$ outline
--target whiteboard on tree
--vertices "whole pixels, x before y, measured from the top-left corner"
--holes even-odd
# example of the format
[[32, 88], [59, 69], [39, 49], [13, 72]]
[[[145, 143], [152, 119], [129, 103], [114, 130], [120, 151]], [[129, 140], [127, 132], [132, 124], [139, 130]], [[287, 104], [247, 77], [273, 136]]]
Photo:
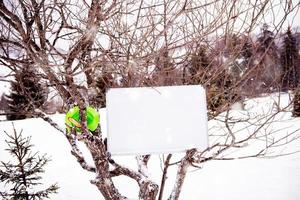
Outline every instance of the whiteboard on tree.
[[107, 113], [107, 139], [108, 151], [113, 155], [132, 154], [136, 154], [140, 155], [144, 154], [182, 152], [192, 148], [196, 148], [201, 151], [208, 147], [207, 122], [207, 114], [205, 92], [204, 88], [199, 85], [193, 85], [189, 86], [177, 86], [155, 87], [115, 88], [109, 89], [106, 95]]

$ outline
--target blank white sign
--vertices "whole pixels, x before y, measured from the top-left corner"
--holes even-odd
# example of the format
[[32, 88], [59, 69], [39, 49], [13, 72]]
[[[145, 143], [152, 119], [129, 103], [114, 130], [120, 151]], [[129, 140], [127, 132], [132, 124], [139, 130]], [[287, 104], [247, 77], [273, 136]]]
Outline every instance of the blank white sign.
[[190, 86], [149, 87], [131, 88], [117, 88], [109, 89], [106, 95], [108, 132], [108, 150], [112, 155], [129, 154], [139, 154], [162, 153], [181, 152], [192, 148], [196, 148], [200, 150], [205, 150], [208, 146], [207, 127], [207, 114], [205, 92], [202, 86], [196, 85]]

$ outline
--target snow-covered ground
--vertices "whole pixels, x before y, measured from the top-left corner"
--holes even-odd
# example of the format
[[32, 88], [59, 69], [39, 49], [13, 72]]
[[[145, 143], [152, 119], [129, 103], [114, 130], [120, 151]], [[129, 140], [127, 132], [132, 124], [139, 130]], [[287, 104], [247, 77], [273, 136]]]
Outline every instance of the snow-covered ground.
[[[255, 158], [239, 160], [223, 161], [211, 161], [204, 164], [202, 169], [190, 168], [183, 189], [180, 199], [185, 200], [242, 200], [300, 200], [300, 153], [297, 154], [269, 159], [261, 159]], [[60, 187], [58, 194], [52, 195], [52, 200], [86, 200], [103, 199], [99, 191], [89, 181], [93, 179], [93, 175], [81, 169], [79, 165], [71, 154], [69, 144], [62, 134], [57, 131], [41, 119], [27, 119], [23, 120], [15, 121], [14, 124], [17, 130], [23, 129], [24, 136], [32, 136], [32, 142], [35, 146], [34, 149], [51, 156], [52, 161], [45, 168], [44, 180], [45, 184], [58, 183]], [[246, 111], [233, 110], [232, 114], [239, 117], [245, 114], [263, 113], [267, 115], [270, 107], [274, 105], [274, 99], [277, 99], [276, 95], [246, 101]], [[284, 112], [278, 116], [279, 121], [275, 123], [272, 129], [279, 129], [283, 134], [300, 128], [300, 119], [292, 118], [290, 112]], [[133, 199], [136, 199], [137, 189], [136, 183], [130, 179], [123, 177], [117, 177], [116, 184], [120, 189], [121, 193]], [[7, 161], [9, 158], [5, 151], [6, 145], [4, 141], [5, 137], [4, 130], [8, 132], [12, 132], [12, 122], [0, 122], [0, 160]], [[153, 179], [158, 183], [160, 182], [159, 178], [162, 172], [160, 166], [161, 156], [155, 155], [150, 159], [149, 168]], [[166, 187], [165, 200], [171, 189], [175, 177], [176, 167], [170, 169]], [[114, 159], [129, 166], [135, 167], [135, 158], [132, 156], [121, 156]], [[300, 141], [298, 140], [290, 144], [286, 151], [296, 150], [300, 150]], [[53, 115], [52, 119], [62, 126], [64, 126], [64, 115]], [[101, 122], [104, 134], [106, 132], [105, 121], [105, 110], [101, 110]], [[285, 107], [288, 103], [289, 95], [282, 95], [280, 106]], [[210, 132], [217, 123], [212, 120], [209, 124]], [[3, 184], [0, 184], [0, 190], [3, 190]]]

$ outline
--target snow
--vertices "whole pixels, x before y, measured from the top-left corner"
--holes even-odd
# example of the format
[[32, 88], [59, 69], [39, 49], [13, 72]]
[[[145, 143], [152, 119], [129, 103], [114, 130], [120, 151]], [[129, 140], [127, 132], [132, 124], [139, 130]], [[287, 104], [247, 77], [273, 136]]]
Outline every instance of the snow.
[[[296, 200], [300, 199], [300, 153], [287, 156], [274, 158], [270, 159], [260, 159], [256, 158], [226, 161], [210, 161], [204, 164], [201, 169], [189, 168], [180, 198], [182, 200], [197, 200], [201, 199], [222, 200], [286, 200]], [[41, 154], [46, 153], [51, 156], [51, 160], [45, 168], [45, 173], [43, 179], [47, 186], [53, 183], [57, 182], [60, 187], [59, 193], [51, 196], [51, 200], [69, 200], [102, 199], [100, 192], [89, 182], [97, 178], [91, 173], [84, 171], [70, 153], [71, 149], [63, 134], [57, 131], [41, 119], [27, 119], [23, 120], [14, 121], [14, 125], [19, 132], [22, 128], [24, 136], [32, 136], [31, 142], [35, 145], [34, 150], [38, 150]], [[237, 118], [250, 114], [251, 116], [258, 115], [263, 113], [267, 115], [273, 112], [270, 108], [274, 104], [275, 100], [278, 102], [278, 95], [270, 95], [265, 97], [247, 100], [245, 104], [245, 110], [235, 109], [229, 113]], [[289, 102], [290, 96], [285, 94], [281, 94], [280, 103], [280, 107], [287, 107], [285, 112], [277, 116], [276, 120], [268, 129], [279, 130], [278, 134], [285, 134], [289, 131], [299, 130], [300, 123], [300, 119], [291, 117]], [[114, 181], [120, 192], [131, 199], [137, 199], [138, 187], [136, 182], [126, 177], [116, 177]], [[11, 121], [0, 122], [0, 160], [7, 161], [9, 158], [5, 149], [7, 147], [4, 141], [5, 137], [4, 130], [11, 133], [12, 129]], [[150, 160], [148, 168], [154, 181], [159, 184], [162, 171], [160, 165], [162, 161], [162, 155], [153, 155]], [[134, 156], [114, 156], [113, 159], [121, 164], [137, 170], [136, 160]], [[173, 188], [173, 184], [175, 179], [176, 167], [170, 167], [163, 200], [168, 197]], [[296, 140], [287, 147], [279, 151], [289, 152], [295, 150], [300, 150], [300, 141]], [[220, 122], [213, 121], [209, 121], [209, 132], [218, 130], [223, 131]], [[62, 127], [64, 127], [64, 115], [57, 114], [50, 117]], [[105, 136], [106, 134], [106, 125], [105, 110], [100, 110], [101, 124]], [[83, 144], [80, 147], [84, 155], [88, 157], [88, 162], [91, 163], [91, 157]], [[182, 154], [177, 154], [171, 159], [171, 163], [177, 161]], [[256, 147], [255, 145], [250, 148], [246, 151], [255, 151]], [[244, 124], [240, 124], [235, 128], [239, 129]], [[240, 131], [242, 132], [251, 130], [251, 128]], [[3, 186], [0, 182], [0, 190], [2, 191]], [[231, 152], [233, 155], [237, 152]]]
[[[47, 186], [57, 182], [60, 187], [58, 195], [53, 195], [53, 200], [71, 199], [78, 200], [87, 198], [92, 199], [99, 195], [99, 193], [95, 187], [81, 187], [81, 184], [86, 185], [90, 185], [89, 180], [94, 178], [92, 175], [82, 170], [70, 153], [71, 149], [63, 135], [41, 119], [29, 119], [25, 120], [20, 120], [13, 122], [18, 132], [23, 128], [23, 136], [28, 136], [32, 135], [31, 141], [35, 146], [33, 150], [38, 151], [42, 154], [46, 153], [52, 159], [45, 168], [44, 180]], [[1, 122], [0, 127], [0, 160], [7, 161], [9, 158], [6, 151], [2, 151], [8, 146], [4, 143], [5, 136], [2, 131], [5, 130], [10, 134], [12, 131], [12, 126], [11, 122]], [[64, 118], [62, 115], [56, 115], [52, 117], [54, 120], [63, 122]], [[82, 193], [83, 188], [87, 193]], [[2, 190], [1, 186], [4, 186], [0, 184], [0, 189]]]
[[[299, 171], [300, 163], [300, 158], [299, 154], [294, 156], [277, 158], [275, 159], [253, 159], [229, 161], [213, 161], [207, 164], [203, 169], [188, 173], [187, 181], [185, 183], [181, 199], [189, 199], [193, 200], [204, 199], [242, 200], [283, 200], [287, 199], [292, 200], [296, 200], [300, 198], [300, 192], [299, 188], [300, 184], [300, 175]], [[195, 195], [191, 196], [190, 193], [198, 193]], [[199, 180], [196, 182], [192, 181], [194, 180]]]

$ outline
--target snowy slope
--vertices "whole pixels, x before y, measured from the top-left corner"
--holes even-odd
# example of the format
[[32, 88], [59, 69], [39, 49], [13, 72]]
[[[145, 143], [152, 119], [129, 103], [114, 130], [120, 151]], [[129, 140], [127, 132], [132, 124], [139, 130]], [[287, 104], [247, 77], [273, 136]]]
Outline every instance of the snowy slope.
[[[201, 199], [218, 200], [296, 200], [300, 199], [300, 154], [293, 155], [271, 159], [260, 159], [254, 158], [250, 159], [227, 161], [211, 161], [205, 164], [202, 169], [198, 169], [190, 168], [180, 199], [187, 200], [197, 200]], [[28, 119], [13, 122], [18, 131], [23, 129], [24, 135], [32, 135], [32, 142], [36, 149], [51, 156], [52, 160], [45, 169], [44, 180], [47, 185], [58, 181], [60, 189], [58, 194], [52, 196], [52, 200], [86, 200], [103, 199], [95, 187], [88, 182], [93, 179], [93, 175], [81, 169], [79, 165], [70, 153], [70, 148], [67, 141], [62, 134], [40, 119]], [[247, 114], [257, 114], [272, 112], [269, 108], [274, 105], [274, 99], [277, 100], [277, 96], [270, 96], [247, 101], [246, 107], [247, 111], [233, 110], [231, 114], [239, 118], [247, 112]], [[281, 132], [286, 132], [290, 130], [296, 130], [300, 128], [300, 119], [293, 119], [290, 112], [285, 112], [278, 116], [280, 122], [274, 123], [273, 129], [283, 128]], [[116, 185], [120, 187], [120, 192], [125, 195], [136, 200], [137, 186], [135, 182], [127, 178], [120, 177], [116, 179]], [[3, 130], [11, 131], [12, 127], [11, 122], [0, 122], [0, 160], [7, 160], [8, 156], [4, 150], [5, 146]], [[159, 178], [162, 173], [159, 165], [161, 157], [155, 154], [150, 161], [149, 166], [150, 171], [153, 178], [156, 182], [160, 182]], [[134, 157], [130, 156], [120, 156], [115, 159], [128, 166], [136, 167]], [[165, 199], [168, 195], [172, 187], [172, 183], [175, 178], [176, 169], [173, 167], [170, 172], [166, 187]], [[51, 118], [63, 127], [64, 115], [55, 115]], [[298, 140], [290, 144], [287, 152], [291, 150], [300, 149], [300, 141]], [[289, 95], [282, 95], [280, 103], [281, 107], [287, 106], [289, 101]], [[106, 132], [105, 121], [105, 110], [101, 110], [101, 121], [103, 132]], [[216, 122], [212, 121], [208, 123], [210, 127], [216, 126]], [[0, 190], [4, 186], [0, 183]]]
[[[98, 191], [94, 187], [90, 187], [89, 180], [93, 178], [90, 174], [82, 170], [75, 160], [70, 154], [71, 149], [68, 145], [67, 141], [64, 136], [42, 120], [40, 119], [29, 119], [16, 121], [13, 123], [18, 131], [23, 129], [23, 136], [32, 136], [31, 142], [35, 145], [34, 150], [38, 150], [42, 154], [46, 153], [50, 156], [52, 161], [45, 167], [44, 182], [50, 184], [57, 182], [60, 187], [58, 195], [53, 195], [53, 200], [74, 199], [72, 200], [94, 199], [99, 195]], [[4, 139], [3, 129], [10, 133], [12, 130], [11, 122], [1, 122], [0, 127], [0, 145], [1, 149], [0, 154], [0, 160], [8, 160], [7, 154], [3, 150], [6, 146]], [[63, 116], [53, 116], [58, 121], [63, 121]]]

